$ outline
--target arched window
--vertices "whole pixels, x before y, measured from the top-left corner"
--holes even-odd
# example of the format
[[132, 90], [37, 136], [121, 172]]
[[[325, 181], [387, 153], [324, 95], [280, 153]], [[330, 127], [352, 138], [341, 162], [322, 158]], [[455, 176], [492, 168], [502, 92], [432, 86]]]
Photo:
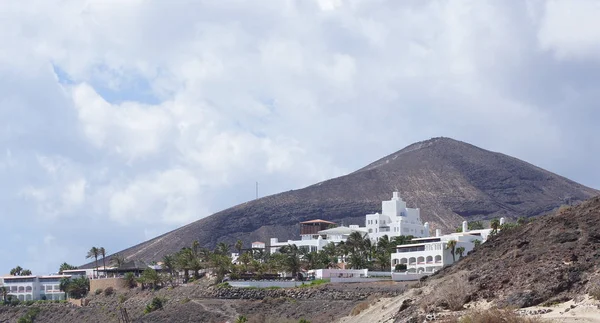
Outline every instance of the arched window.
[[431, 264], [429, 263], [433, 263], [433, 257], [431, 256], [427, 256], [426, 259], [426, 263]]
[[440, 255], [436, 255], [435, 258], [435, 262], [437, 263], [441, 263], [442, 260]]

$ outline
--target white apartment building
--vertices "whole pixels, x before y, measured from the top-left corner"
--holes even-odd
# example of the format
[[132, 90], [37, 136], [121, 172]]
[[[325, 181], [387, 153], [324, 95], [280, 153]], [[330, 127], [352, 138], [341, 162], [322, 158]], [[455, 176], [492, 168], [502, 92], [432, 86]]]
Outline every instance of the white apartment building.
[[[437, 229], [435, 237], [415, 238], [413, 244], [402, 245], [398, 245], [395, 253], [391, 253], [391, 268], [393, 272], [397, 264], [405, 264], [407, 267], [407, 273], [424, 274], [431, 274], [445, 266], [451, 264], [459, 259], [459, 255], [452, 256], [452, 251], [448, 246], [448, 242], [452, 240], [456, 241], [455, 250], [460, 247], [464, 247], [464, 256], [475, 247], [475, 241], [478, 240], [483, 244], [488, 238], [493, 229], [473, 230], [468, 231], [468, 224], [465, 220], [462, 225], [462, 232], [445, 235], [441, 235], [441, 231]], [[503, 217], [499, 222], [504, 223]]]
[[64, 292], [60, 291], [59, 285], [62, 278], [71, 276], [67, 275], [50, 275], [48, 276], [7, 276], [3, 277], [4, 285], [8, 290], [8, 295], [12, 295], [16, 297], [21, 301], [40, 300], [64, 300], [66, 297]]
[[429, 223], [423, 224], [420, 217], [420, 209], [408, 208], [406, 202], [402, 200], [398, 192], [393, 192], [392, 200], [382, 201], [382, 213], [367, 214], [365, 223], [368, 234], [372, 241], [376, 241], [381, 237], [386, 235], [390, 238], [403, 235], [406, 236], [411, 235], [415, 237], [429, 237]]

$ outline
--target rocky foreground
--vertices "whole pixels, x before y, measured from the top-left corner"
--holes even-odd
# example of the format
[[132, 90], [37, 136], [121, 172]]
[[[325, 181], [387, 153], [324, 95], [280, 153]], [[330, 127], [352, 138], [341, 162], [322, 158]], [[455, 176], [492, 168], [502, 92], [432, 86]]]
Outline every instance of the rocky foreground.
[[[381, 297], [394, 297], [403, 293], [406, 285], [387, 282], [348, 284], [330, 284], [312, 287], [281, 289], [247, 289], [207, 287], [205, 283], [201, 283], [162, 289], [154, 292], [136, 289], [107, 296], [102, 294], [90, 296], [90, 304], [84, 308], [65, 304], [51, 304], [11, 307], [0, 307], [0, 322], [16, 322], [20, 317], [24, 317], [34, 306], [40, 309], [34, 322], [123, 322], [123, 312], [120, 308], [125, 309], [131, 322], [232, 322], [242, 315], [248, 318], [248, 322], [298, 322], [302, 317], [313, 323], [324, 322], [331, 322], [340, 317], [351, 314], [358, 305], [372, 302]], [[165, 301], [163, 309], [144, 314], [144, 310], [155, 298], [160, 298]]]
[[515, 309], [519, 315], [536, 316], [558, 322], [600, 322], [600, 196], [573, 207], [563, 207], [554, 214], [539, 218], [517, 227], [505, 230], [476, 249], [469, 255], [452, 266], [446, 268], [422, 282], [413, 285], [408, 292], [398, 297], [390, 298], [358, 315], [345, 318], [341, 322], [422, 322], [429, 319], [438, 321], [463, 315], [470, 309], [484, 309], [501, 308]]

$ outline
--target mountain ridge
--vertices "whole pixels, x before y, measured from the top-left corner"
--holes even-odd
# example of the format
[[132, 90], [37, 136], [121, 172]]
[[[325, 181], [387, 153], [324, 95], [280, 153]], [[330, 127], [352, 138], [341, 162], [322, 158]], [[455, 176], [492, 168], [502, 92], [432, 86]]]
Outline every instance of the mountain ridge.
[[537, 216], [551, 211], [561, 205], [586, 200], [600, 192], [513, 157], [490, 151], [450, 138], [438, 137], [412, 144], [349, 174], [317, 183], [304, 188], [275, 194], [237, 205], [121, 251], [129, 259], [155, 261], [198, 240], [202, 246], [211, 248], [219, 242], [233, 243], [236, 239], [242, 239], [246, 245], [254, 241], [268, 241], [272, 236], [283, 240], [292, 239], [298, 235], [298, 222], [314, 218], [319, 218], [345, 224], [364, 224], [364, 214], [380, 212], [380, 202], [390, 198], [392, 191], [398, 190], [410, 207], [420, 207], [422, 218], [436, 228], [451, 230], [464, 219], [475, 220], [484, 220], [503, 216], [508, 218]]

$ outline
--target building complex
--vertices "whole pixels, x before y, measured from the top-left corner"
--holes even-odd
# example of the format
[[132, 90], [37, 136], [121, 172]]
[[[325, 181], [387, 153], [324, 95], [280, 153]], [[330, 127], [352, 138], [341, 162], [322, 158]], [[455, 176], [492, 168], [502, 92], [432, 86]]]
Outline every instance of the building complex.
[[[391, 254], [391, 268], [392, 272], [400, 264], [405, 266], [406, 273], [425, 274], [430, 274], [455, 261], [461, 256], [456, 250], [466, 254], [474, 248], [476, 244], [485, 242], [492, 231], [491, 229], [473, 230], [468, 230], [468, 223], [464, 220], [461, 232], [443, 235], [439, 229], [431, 237], [429, 223], [421, 221], [420, 208], [408, 208], [406, 202], [400, 197], [398, 192], [393, 192], [392, 199], [382, 202], [382, 208], [381, 213], [367, 214], [365, 218], [365, 226], [361, 227], [357, 225], [343, 226], [338, 226], [333, 222], [319, 219], [300, 222], [300, 240], [280, 241], [276, 238], [271, 238], [268, 250], [272, 253], [276, 252], [282, 247], [288, 245], [295, 245], [306, 251], [321, 251], [326, 244], [345, 242], [353, 232], [359, 232], [364, 236], [369, 237], [375, 244], [382, 236], [387, 236], [390, 240], [399, 236], [413, 236], [409, 244], [398, 245], [395, 252]], [[502, 225], [505, 219], [500, 219]]]

